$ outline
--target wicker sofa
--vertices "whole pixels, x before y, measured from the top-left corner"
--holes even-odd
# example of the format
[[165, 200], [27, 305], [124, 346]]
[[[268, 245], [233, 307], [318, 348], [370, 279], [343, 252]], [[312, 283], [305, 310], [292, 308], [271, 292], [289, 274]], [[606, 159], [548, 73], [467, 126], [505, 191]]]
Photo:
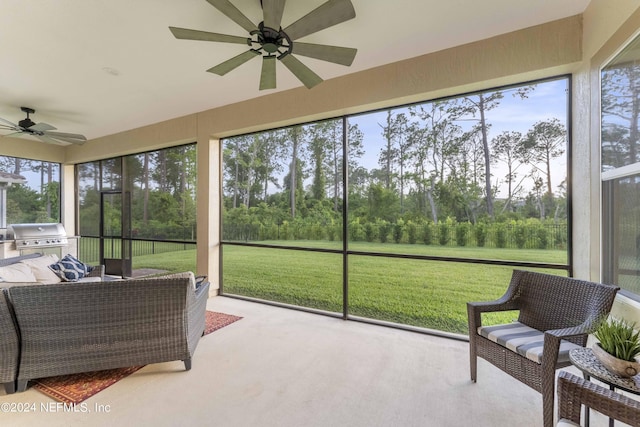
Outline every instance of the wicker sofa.
[[14, 287], [8, 290], [21, 338], [21, 352], [17, 380], [17, 391], [25, 391], [29, 379], [179, 360], [183, 360], [186, 370], [191, 369], [191, 359], [205, 327], [205, 314], [209, 283], [204, 283], [196, 289], [187, 275], [176, 277], [137, 279], [92, 283], [78, 283]]
[[[30, 379], [179, 360], [183, 361], [187, 370], [191, 369], [191, 360], [205, 326], [205, 315], [210, 283], [202, 282], [197, 287], [192, 273], [181, 273], [161, 277], [98, 282], [64, 282], [56, 284], [10, 284], [2, 291], [10, 315], [8, 321], [3, 314], [0, 300], [0, 320], [14, 324], [19, 338], [19, 354], [17, 371], [8, 363], [8, 374], [13, 369], [17, 391], [25, 391]], [[10, 375], [2, 378], [8, 393], [12, 390]], [[3, 340], [0, 351], [10, 356], [15, 350], [5, 349]], [[15, 358], [7, 357], [15, 363]]]
[[0, 289], [0, 383], [3, 383], [7, 394], [15, 392], [15, 381], [17, 377], [17, 373], [19, 357], [19, 340], [18, 333], [8, 300], [8, 295], [4, 289]]

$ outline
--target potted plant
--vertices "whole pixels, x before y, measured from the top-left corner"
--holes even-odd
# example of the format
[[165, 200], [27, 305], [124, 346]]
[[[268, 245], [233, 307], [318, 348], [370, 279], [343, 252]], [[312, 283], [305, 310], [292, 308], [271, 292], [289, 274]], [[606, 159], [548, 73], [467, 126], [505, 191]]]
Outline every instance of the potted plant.
[[609, 321], [603, 321], [594, 333], [595, 338], [600, 342], [594, 344], [593, 349], [593, 353], [608, 370], [622, 377], [630, 377], [640, 373], [640, 363], [636, 358], [640, 353], [640, 331], [636, 331], [635, 327], [635, 323], [629, 323], [623, 319], [613, 319]]

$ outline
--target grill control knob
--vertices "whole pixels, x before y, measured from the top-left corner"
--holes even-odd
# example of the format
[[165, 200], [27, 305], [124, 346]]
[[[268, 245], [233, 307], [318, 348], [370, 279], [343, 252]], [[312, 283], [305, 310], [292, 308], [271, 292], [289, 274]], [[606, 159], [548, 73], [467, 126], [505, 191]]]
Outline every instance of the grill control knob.
[[40, 241], [36, 240], [35, 239], [34, 244], [38, 245], [39, 243], [40, 245]]
[[28, 241], [25, 241], [21, 244], [26, 245], [30, 244], [29, 243]]

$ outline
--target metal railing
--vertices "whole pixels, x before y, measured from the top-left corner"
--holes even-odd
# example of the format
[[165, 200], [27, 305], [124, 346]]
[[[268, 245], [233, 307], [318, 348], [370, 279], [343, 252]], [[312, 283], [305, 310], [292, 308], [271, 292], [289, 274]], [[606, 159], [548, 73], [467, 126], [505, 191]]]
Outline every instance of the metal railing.
[[[135, 239], [130, 239], [132, 243], [132, 257], [157, 254], [185, 250], [192, 250], [196, 248], [196, 242], [192, 241], [184, 241], [149, 239]], [[100, 257], [100, 238], [91, 236], [81, 236], [78, 242], [78, 250], [79, 258], [87, 262], [98, 262]], [[121, 245], [122, 239], [118, 238], [103, 238], [103, 240], [109, 242], [110, 252], [109, 257], [119, 257], [119, 253]]]

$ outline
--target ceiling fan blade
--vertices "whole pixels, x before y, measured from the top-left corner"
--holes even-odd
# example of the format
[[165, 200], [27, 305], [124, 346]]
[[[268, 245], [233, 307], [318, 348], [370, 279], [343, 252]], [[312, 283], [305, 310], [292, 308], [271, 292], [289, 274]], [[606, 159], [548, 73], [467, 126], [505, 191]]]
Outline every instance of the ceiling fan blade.
[[282, 18], [285, 4], [286, 0], [262, 0], [263, 17], [264, 26], [277, 30], [281, 29], [280, 28]]
[[0, 121], [5, 123], [10, 127], [13, 129], [19, 129], [19, 127], [18, 125], [11, 122], [2, 118], [0, 118]]
[[41, 122], [29, 127], [28, 130], [31, 131], [41, 132], [43, 131], [56, 130], [56, 128], [51, 125], [44, 123]]
[[59, 144], [60, 144], [61, 141], [59, 141], [53, 138], [46, 135], [32, 135], [34, 136], [41, 141], [46, 143]]
[[283, 30], [293, 40], [297, 39], [332, 26], [351, 19], [355, 17], [355, 11], [350, 0], [329, 0], [308, 14], [298, 20]]
[[25, 133], [21, 131], [17, 131], [17, 132], [10, 133], [5, 135], [0, 135], [0, 137], [20, 137], [25, 135]]
[[222, 76], [243, 64], [256, 56], [261, 55], [258, 51], [251, 49], [226, 61], [219, 64], [207, 70], [209, 72]]
[[228, 0], [207, 0], [208, 4], [209, 3], [229, 18], [235, 22], [243, 28], [250, 33], [253, 31], [258, 31], [258, 27], [253, 23]]
[[170, 30], [177, 39], [179, 39], [219, 42], [243, 44], [248, 45], [250, 39], [244, 37], [229, 35], [215, 33], [197, 30], [188, 29], [176, 27], [169, 27]]
[[323, 81], [321, 78], [305, 65], [292, 55], [288, 54], [283, 56], [279, 58], [282, 63], [308, 88], [310, 89]]
[[[74, 140], [78, 142], [84, 142], [87, 140], [85, 136], [80, 134], [67, 133], [59, 132], [53, 132], [47, 131], [43, 133], [47, 136], [49, 136], [57, 139]], [[70, 142], [72, 141], [67, 141]]]
[[276, 56], [264, 56], [263, 59], [259, 89], [262, 90], [268, 89], [272, 89], [276, 88]]
[[357, 49], [334, 46], [296, 42], [292, 46], [292, 51], [294, 54], [301, 55], [318, 59], [347, 66], [351, 65], [357, 52]]

